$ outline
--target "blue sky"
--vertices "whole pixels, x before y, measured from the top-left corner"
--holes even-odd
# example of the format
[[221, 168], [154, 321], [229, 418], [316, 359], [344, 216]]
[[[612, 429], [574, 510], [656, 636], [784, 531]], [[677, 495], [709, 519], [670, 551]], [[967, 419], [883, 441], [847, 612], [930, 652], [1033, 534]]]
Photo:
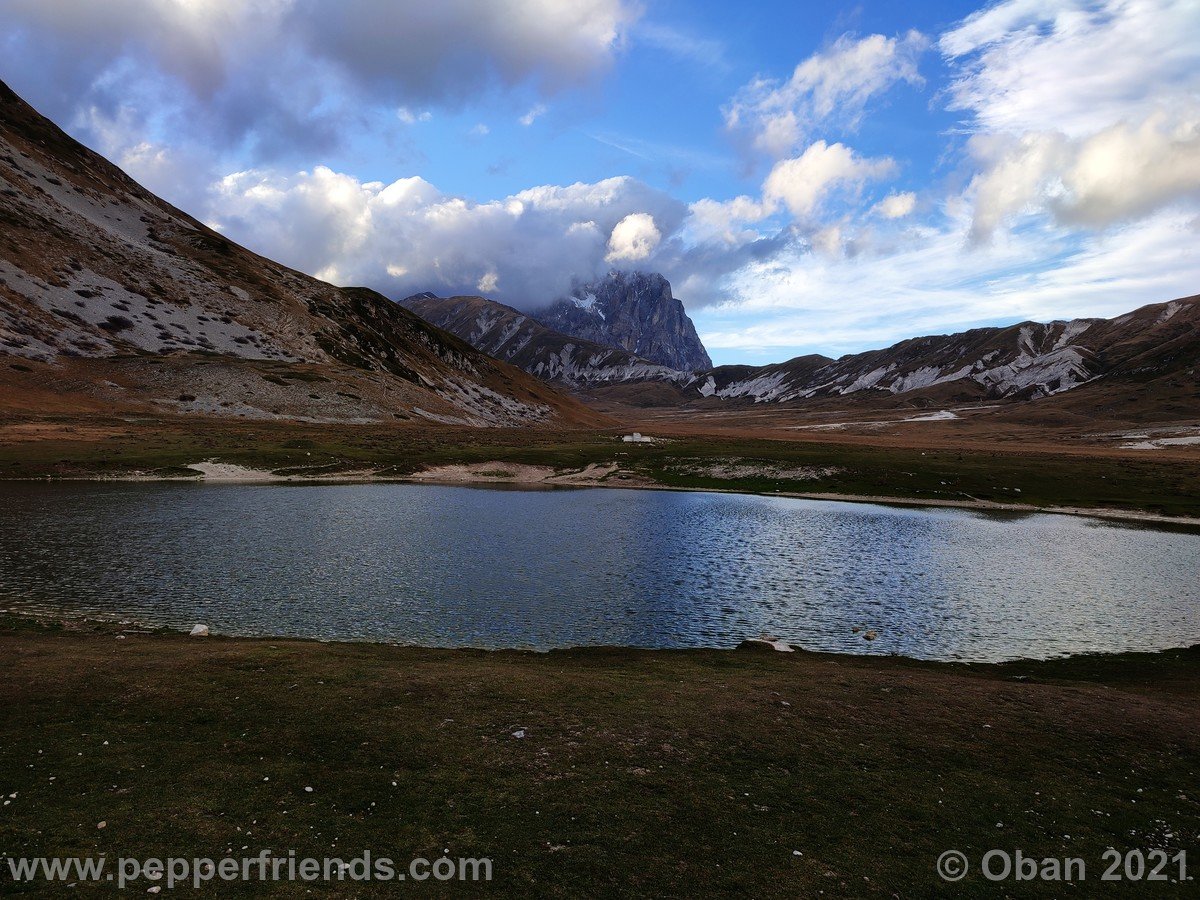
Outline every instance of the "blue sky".
[[1200, 290], [1200, 3], [1194, 0], [1004, 0], [994, 3], [686, 3], [673, 0], [444, 0], [439, 4], [351, 0], [329, 5], [313, 0], [0, 0], [0, 76], [49, 116], [161, 194], [251, 248], [338, 284], [365, 283], [397, 298], [413, 292], [482, 293], [530, 310], [613, 267], [658, 270], [669, 276], [717, 363], [774, 361], [810, 351], [839, 355], [922, 334], [1022, 320], [1112, 314]]

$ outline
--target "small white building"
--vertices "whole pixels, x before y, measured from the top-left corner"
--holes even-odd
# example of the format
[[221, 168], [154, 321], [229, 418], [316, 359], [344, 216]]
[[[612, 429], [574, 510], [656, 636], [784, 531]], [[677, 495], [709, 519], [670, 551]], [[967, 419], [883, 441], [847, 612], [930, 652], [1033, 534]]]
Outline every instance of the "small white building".
[[633, 434], [623, 436], [622, 440], [627, 443], [653, 443], [653, 438], [647, 437], [638, 432], [634, 432]]

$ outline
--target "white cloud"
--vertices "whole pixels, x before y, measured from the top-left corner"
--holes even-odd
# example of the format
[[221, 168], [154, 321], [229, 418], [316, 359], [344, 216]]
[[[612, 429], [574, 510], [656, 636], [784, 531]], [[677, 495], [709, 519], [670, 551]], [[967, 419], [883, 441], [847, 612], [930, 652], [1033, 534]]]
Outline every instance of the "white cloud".
[[469, 134], [475, 137], [486, 137], [490, 132], [490, 127], [484, 123], [478, 123], [470, 129]]
[[445, 194], [418, 176], [390, 183], [364, 182], [324, 167], [292, 175], [256, 170], [233, 173], [215, 184], [208, 202], [209, 217], [222, 231], [262, 253], [310, 273], [321, 273], [342, 283], [367, 284], [397, 298], [423, 289], [450, 294], [483, 292], [524, 308], [537, 307], [569, 291], [573, 278], [593, 278], [614, 264], [655, 263], [654, 254], [665, 234], [678, 232], [687, 208], [660, 191], [626, 177], [565, 186], [543, 185], [497, 200], [479, 203]]
[[918, 59], [928, 45], [928, 39], [915, 30], [900, 37], [890, 38], [877, 34], [859, 39], [844, 34], [827, 50], [809, 57], [800, 63], [786, 82], [759, 78], [746, 85], [725, 110], [726, 126], [732, 129], [748, 129], [756, 148], [776, 158], [787, 156], [806, 140], [816, 126], [832, 121], [849, 129], [857, 125], [869, 100], [901, 82], [917, 85], [924, 83], [917, 69]]
[[608, 243], [608, 252], [605, 258], [607, 262], [636, 262], [646, 260], [660, 243], [662, 235], [651, 215], [644, 213], [634, 213], [625, 217], [613, 228]]
[[708, 349], [772, 360], [814, 351], [832, 355], [887, 345], [917, 335], [958, 331], [985, 323], [1117, 315], [1145, 303], [1194, 294], [1200, 281], [1200, 258], [1194, 251], [1198, 231], [1191, 217], [1165, 212], [1143, 221], [1118, 227], [1095, 239], [1080, 241], [1051, 226], [1000, 236], [987, 247], [971, 250], [963, 245], [969, 217], [952, 218], [939, 229], [927, 228], [905, 244], [853, 257], [833, 257], [792, 251], [773, 256], [770, 260], [746, 266], [726, 281], [731, 301], [692, 313]]
[[695, 243], [716, 242], [728, 245], [740, 245], [760, 237], [759, 232], [743, 226], [761, 221], [771, 213], [765, 204], [746, 195], [742, 195], [723, 202], [704, 197], [689, 206], [690, 215], [687, 224], [689, 238]]
[[1072, 137], [1084, 137], [1122, 120], [1141, 121], [1157, 106], [1169, 109], [1193, 107], [1200, 82], [1200, 14], [1194, 0], [1006, 0], [968, 18], [939, 39], [939, 49], [959, 69], [950, 89], [950, 108], [968, 112], [975, 129], [1020, 134], [1029, 131], [1060, 132]]
[[1200, 197], [1200, 118], [1187, 122], [1169, 122], [1163, 114], [1155, 114], [1134, 126], [1123, 121], [1084, 139], [1073, 140], [1060, 133], [1028, 133], [1015, 140], [992, 137], [971, 142], [983, 169], [972, 183], [975, 207], [974, 238], [987, 239], [1005, 222], [1019, 215], [1048, 211], [1064, 224], [1101, 228], [1121, 220], [1143, 216], [1161, 207]]
[[415, 112], [405, 106], [400, 106], [396, 112], [397, 118], [403, 123], [407, 125], [428, 121], [432, 118], [432, 113], [426, 110]]
[[81, 99], [110, 111], [133, 96], [154, 95], [156, 116], [169, 116], [177, 140], [186, 134], [209, 146], [235, 139], [254, 144], [265, 158], [286, 148], [319, 149], [334, 145], [370, 104], [401, 109], [399, 120], [428, 104], [463, 106], [489, 88], [527, 85], [544, 97], [588, 80], [611, 65], [622, 35], [640, 14], [631, 0], [441, 0], [435, 3], [398, 3], [391, 0], [344, 0], [334, 5], [315, 0], [111, 0], [100, 4], [86, 0], [5, 0], [0, 5], [0, 41], [14, 87], [57, 121], [70, 121], [76, 115]]
[[547, 110], [546, 105], [539, 103], [533, 106], [523, 115], [518, 120], [519, 124], [526, 127], [531, 126], [535, 120], [544, 114]]
[[837, 143], [830, 145], [822, 140], [811, 144], [801, 156], [776, 163], [763, 185], [764, 200], [771, 208], [781, 202], [793, 216], [807, 216], [813, 213], [828, 193], [836, 188], [856, 189], [868, 181], [884, 177], [895, 171], [895, 163], [889, 159], [865, 159], [843, 144]]
[[999, 228], [1023, 215], [1051, 214], [1064, 224], [1098, 229], [1200, 197], [1200, 10], [1194, 0], [1057, 0], [1038, 3], [1008, 0], [968, 18], [938, 41], [943, 54], [958, 68], [950, 89], [950, 107], [969, 113], [968, 125], [975, 133], [968, 146], [979, 172], [968, 191], [976, 209], [972, 233], [976, 240], [988, 240]]
[[916, 195], [912, 192], [890, 193], [873, 208], [875, 212], [886, 219], [898, 219], [906, 217], [914, 211], [916, 203]]

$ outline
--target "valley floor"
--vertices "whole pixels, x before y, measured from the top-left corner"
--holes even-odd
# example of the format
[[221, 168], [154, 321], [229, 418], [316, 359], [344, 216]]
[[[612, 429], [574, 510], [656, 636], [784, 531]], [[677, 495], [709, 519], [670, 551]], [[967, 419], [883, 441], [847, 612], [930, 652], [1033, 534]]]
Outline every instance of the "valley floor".
[[[868, 896], [994, 895], [998, 886], [979, 876], [979, 858], [989, 849], [1085, 860], [1086, 885], [1100, 881], [1106, 849], [1186, 851], [1192, 869], [1200, 868], [1200, 649], [979, 667], [797, 652], [578, 650], [545, 654], [443, 650], [266, 639], [197, 638], [78, 623], [52, 627], [0, 616], [1, 791], [0, 854], [11, 856], [220, 857], [296, 852], [298, 856], [485, 857], [494, 860], [491, 885], [426, 885], [420, 890], [524, 896], [638, 895]], [[934, 862], [951, 848], [967, 854], [972, 872], [954, 887], [939, 881]], [[302, 896], [311, 885], [250, 883], [222, 887], [240, 896]], [[1009, 895], [1063, 895], [1061, 884], [1007, 882]], [[342, 884], [333, 893], [360, 896], [388, 893], [394, 885]], [[1158, 896], [1183, 896], [1195, 887], [1167, 882], [1139, 886]], [[37, 887], [4, 883], [5, 894]]]
[[[1066, 511], [1184, 519], [1200, 517], [1200, 445], [1189, 438], [1200, 426], [1184, 422], [1136, 426], [1110, 422], [1051, 424], [1015, 420], [1000, 413], [960, 411], [952, 417], [906, 411], [786, 413], [751, 408], [722, 416], [622, 410], [607, 429], [486, 429], [363, 424], [341, 425], [183, 417], [10, 416], [0, 421], [0, 478], [199, 478], [199, 465], [209, 478], [236, 477], [243, 468], [258, 479], [406, 479], [543, 486], [667, 487], [1021, 510], [1056, 508]], [[645, 444], [621, 440], [636, 430], [653, 439]]]

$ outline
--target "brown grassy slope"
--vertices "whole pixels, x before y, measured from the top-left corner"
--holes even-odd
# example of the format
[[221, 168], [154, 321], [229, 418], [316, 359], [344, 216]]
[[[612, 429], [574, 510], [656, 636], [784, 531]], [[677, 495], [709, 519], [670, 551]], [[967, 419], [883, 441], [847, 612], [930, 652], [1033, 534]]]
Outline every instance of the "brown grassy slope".
[[[66, 135], [0, 83], [0, 340], [0, 408], [19, 409], [32, 405], [21, 393], [28, 380], [14, 365], [36, 369], [35, 383], [56, 380], [55, 393], [78, 394], [77, 408], [144, 406], [190, 414], [354, 420], [429, 415], [477, 424], [596, 423], [598, 416], [518, 370], [491, 359], [369, 289], [334, 287], [251, 253], [142, 188], [120, 170]], [[299, 383], [287, 391], [269, 391], [255, 376], [279, 376], [278, 367], [299, 366], [300, 381], [321, 379], [332, 388], [312, 392]]]

